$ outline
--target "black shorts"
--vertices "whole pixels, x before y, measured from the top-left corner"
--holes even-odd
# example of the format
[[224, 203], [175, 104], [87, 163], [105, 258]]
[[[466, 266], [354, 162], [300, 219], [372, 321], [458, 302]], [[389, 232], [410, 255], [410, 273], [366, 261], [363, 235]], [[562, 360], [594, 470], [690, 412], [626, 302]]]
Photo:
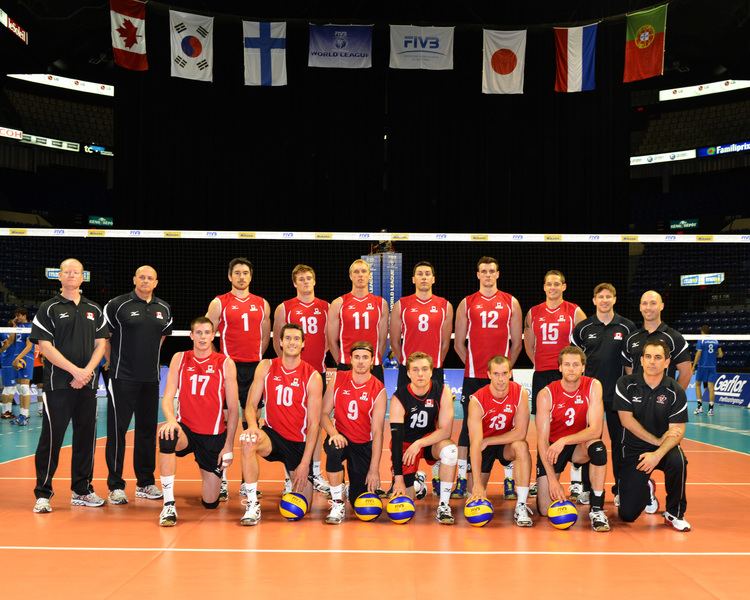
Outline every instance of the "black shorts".
[[[407, 373], [406, 366], [399, 364], [398, 369], [398, 376], [396, 390], [410, 383]], [[444, 371], [442, 367], [433, 369], [432, 378], [435, 382], [442, 386], [445, 383], [444, 378]]]
[[558, 370], [549, 370], [545, 371], [534, 371], [532, 379], [531, 406], [531, 414], [536, 415], [536, 405], [537, 395], [544, 387], [553, 382], [561, 379], [561, 372]]
[[[236, 366], [237, 376], [238, 392], [240, 405], [243, 410], [245, 409], [250, 388], [252, 384], [255, 372], [259, 363], [260, 362], [235, 362]], [[263, 407], [263, 398], [260, 399], [258, 406], [259, 409]]]
[[[572, 457], [577, 444], [569, 444], [571, 445], [566, 445], [560, 453], [557, 460], [553, 466], [555, 473], [558, 474], [562, 473], [567, 463], [572, 461]], [[546, 475], [546, 471], [538, 453], [537, 452], [536, 473], [536, 477], [537, 479]]]
[[183, 423], [179, 423], [187, 439], [187, 446], [183, 449], [175, 452], [176, 456], [183, 457], [193, 452], [196, 462], [201, 470], [212, 473], [221, 478], [223, 470], [220, 463], [220, 454], [226, 443], [226, 429], [223, 433], [215, 435], [211, 434], [201, 434], [193, 432]]
[[349, 496], [351, 503], [362, 493], [366, 490], [366, 479], [372, 459], [372, 442], [358, 443], [349, 442], [344, 448], [339, 449], [329, 443], [331, 437], [327, 436], [323, 447], [327, 456], [326, 470], [329, 474], [343, 471], [343, 460], [347, 461], [347, 472], [350, 485]]
[[[297, 468], [301, 461], [304, 454], [305, 446], [305, 442], [299, 442], [287, 440], [277, 432], [267, 425], [263, 425], [262, 429], [270, 438], [272, 447], [271, 452], [264, 459], [270, 462], [282, 462], [285, 466], [286, 470], [291, 473]], [[311, 462], [308, 475], [312, 477], [312, 460]]]
[[32, 382], [38, 385], [43, 384], [44, 379], [43, 375], [44, 367], [42, 366], [35, 366], [33, 372], [33, 377]]
[[503, 455], [505, 444], [499, 445], [491, 445], [486, 447], [481, 456], [481, 467], [482, 473], [490, 473], [494, 464], [495, 460], [499, 461], [504, 467], [510, 465], [513, 461], [506, 460]]
[[468, 420], [468, 401], [471, 395], [473, 395], [481, 388], [490, 383], [489, 378], [476, 378], [464, 377], [463, 381], [462, 390], [461, 404], [463, 412], [463, 420], [457, 446], [464, 447], [469, 447]]
[[[371, 371], [373, 376], [374, 376], [383, 383], [385, 383], [384, 378], [384, 373], [382, 365], [374, 365]], [[351, 371], [352, 368], [350, 364], [338, 363], [336, 369], [342, 371]]]

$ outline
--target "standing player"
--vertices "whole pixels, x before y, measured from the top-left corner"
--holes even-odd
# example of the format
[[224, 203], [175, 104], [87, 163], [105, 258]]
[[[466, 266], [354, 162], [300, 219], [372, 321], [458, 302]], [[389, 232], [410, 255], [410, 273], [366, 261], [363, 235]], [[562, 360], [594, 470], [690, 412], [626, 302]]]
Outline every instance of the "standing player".
[[[8, 420], [15, 419], [12, 410], [14, 398], [16, 391], [15, 370], [13, 366], [14, 354], [13, 356], [12, 345], [15, 339], [15, 333], [2, 333], [0, 339], [2, 343], [0, 346], [0, 366], [2, 370], [2, 408], [0, 418]], [[8, 321], [8, 327], [15, 327], [15, 322], [13, 318]]]
[[601, 440], [603, 420], [602, 387], [597, 380], [583, 375], [586, 358], [580, 347], [568, 346], [561, 351], [558, 360], [563, 379], [548, 384], [539, 394], [537, 400], [537, 479], [538, 485], [537, 506], [541, 515], [546, 515], [552, 501], [565, 500], [565, 495], [558, 478], [569, 461], [581, 464], [590, 462], [593, 493], [589, 515], [594, 531], [605, 532], [611, 530], [604, 508], [604, 486], [607, 458], [606, 448]]
[[332, 355], [337, 362], [339, 371], [351, 369], [350, 359], [351, 345], [358, 341], [369, 341], [375, 349], [375, 361], [372, 372], [379, 380], [384, 381], [382, 362], [387, 339], [389, 314], [386, 300], [369, 292], [370, 266], [365, 260], [357, 259], [350, 265], [349, 274], [352, 284], [352, 291], [337, 298], [330, 305], [328, 320], [328, 338]]
[[[215, 509], [219, 503], [222, 473], [232, 462], [234, 438], [239, 416], [235, 365], [231, 359], [214, 351], [213, 342], [215, 331], [212, 323], [207, 317], [198, 317], [191, 322], [190, 333], [193, 350], [176, 353], [171, 360], [162, 403], [162, 408], [166, 422], [159, 430], [159, 464], [164, 504], [158, 524], [165, 527], [174, 526], [177, 521], [174, 493], [174, 481], [176, 469], [176, 458], [192, 453], [199, 467], [202, 481], [202, 504], [207, 509]], [[176, 417], [174, 402], [177, 396], [179, 407]], [[227, 412], [226, 424], [223, 414], [225, 403]]]
[[694, 414], [703, 414], [702, 403], [702, 385], [707, 386], [709, 397], [709, 403], [708, 416], [713, 416], [715, 400], [715, 383], [717, 379], [717, 360], [723, 357], [724, 353], [717, 339], [708, 337], [711, 332], [709, 325], [703, 325], [700, 329], [703, 336], [696, 344], [696, 353], [693, 362], [693, 369], [696, 373], [695, 380], [695, 388], [697, 404]]
[[[343, 500], [343, 461], [347, 460], [347, 468], [350, 484], [348, 497], [353, 506], [358, 496], [367, 490], [373, 492], [379, 488], [380, 482], [379, 469], [383, 439], [383, 428], [387, 399], [386, 391], [382, 383], [370, 373], [374, 360], [374, 350], [370, 342], [355, 342], [351, 348], [352, 371], [337, 371], [333, 384], [327, 390], [323, 401], [322, 424], [328, 435], [325, 444], [327, 459], [326, 467], [331, 485], [331, 508], [326, 519], [327, 524], [340, 524], [345, 517], [345, 506]], [[329, 415], [334, 412], [335, 426]]]
[[470, 397], [468, 419], [472, 473], [481, 473], [481, 477], [474, 477], [472, 498], [485, 498], [487, 484], [495, 459], [505, 465], [516, 462], [518, 479], [517, 500], [514, 516], [515, 524], [522, 527], [532, 527], [531, 510], [527, 505], [531, 468], [531, 458], [526, 438], [529, 421], [529, 410], [528, 393], [521, 385], [511, 380], [512, 374], [509, 360], [503, 356], [494, 356], [489, 362], [487, 370], [491, 383], [483, 387]]
[[[249, 428], [240, 435], [242, 451], [242, 466], [247, 505], [240, 524], [248, 526], [256, 525], [261, 519], [261, 509], [257, 497], [257, 483], [259, 474], [258, 455], [271, 462], [282, 462], [292, 478], [292, 489], [303, 494], [310, 506], [312, 499], [312, 476], [311, 459], [318, 439], [322, 401], [322, 378], [314, 367], [301, 360], [305, 336], [300, 325], [291, 323], [283, 326], [280, 333], [281, 357], [262, 361], [256, 370], [246, 409], [246, 420]], [[257, 411], [262, 396], [266, 402], [266, 423], [262, 428], [258, 428]]]
[[[29, 422], [31, 395], [30, 383], [34, 372], [34, 363], [33, 359], [35, 346], [29, 338], [29, 333], [12, 334], [14, 340], [10, 350], [12, 358], [12, 365], [15, 370], [16, 387], [19, 397], [19, 414], [13, 422], [20, 426], [27, 426]], [[30, 330], [32, 325], [28, 321], [28, 311], [24, 308], [18, 308], [14, 313], [14, 326]]]
[[452, 395], [448, 386], [433, 379], [431, 356], [416, 351], [407, 358], [407, 372], [411, 383], [397, 389], [391, 400], [390, 409], [391, 444], [394, 479], [392, 496], [407, 494], [414, 499], [414, 481], [420, 459], [424, 458], [429, 465], [440, 460], [440, 500], [435, 518], [441, 523], [449, 525], [454, 523], [449, 501], [457, 460], [457, 447], [450, 438], [454, 416]]
[[468, 399], [480, 388], [490, 383], [486, 376], [487, 365], [493, 356], [500, 355], [508, 357], [512, 368], [520, 353], [522, 346], [522, 314], [520, 304], [511, 294], [498, 290], [499, 262], [493, 257], [481, 257], [477, 264], [477, 277], [480, 287], [479, 291], [464, 298], [459, 305], [456, 314], [454, 349], [465, 365], [461, 402], [464, 416], [459, 441], [458, 479], [452, 498], [466, 497], [469, 438], [468, 433]]
[[[299, 263], [292, 271], [292, 282], [297, 291], [296, 297], [283, 302], [275, 309], [273, 327], [273, 346], [277, 356], [282, 354], [280, 340], [282, 326], [287, 323], [298, 323], [305, 334], [305, 342], [301, 356], [302, 360], [313, 366], [321, 375], [324, 391], [326, 386], [326, 375], [325, 358], [327, 350], [327, 325], [329, 302], [315, 297], [316, 276], [312, 267]], [[329, 493], [329, 484], [322, 475], [320, 466], [321, 444], [320, 438], [313, 454], [313, 470], [314, 478], [313, 485], [316, 491], [323, 493]], [[289, 476], [287, 472], [287, 487], [289, 483]]]

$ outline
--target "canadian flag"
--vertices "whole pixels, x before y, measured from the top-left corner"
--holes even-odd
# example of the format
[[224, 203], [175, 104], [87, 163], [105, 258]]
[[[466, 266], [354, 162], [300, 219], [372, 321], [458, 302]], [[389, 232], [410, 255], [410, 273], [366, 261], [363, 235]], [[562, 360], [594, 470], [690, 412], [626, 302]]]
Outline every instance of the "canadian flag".
[[111, 29], [114, 60], [117, 65], [127, 69], [141, 71], [148, 70], [148, 64], [146, 50], [145, 25], [145, 4], [137, 0], [110, 0]]

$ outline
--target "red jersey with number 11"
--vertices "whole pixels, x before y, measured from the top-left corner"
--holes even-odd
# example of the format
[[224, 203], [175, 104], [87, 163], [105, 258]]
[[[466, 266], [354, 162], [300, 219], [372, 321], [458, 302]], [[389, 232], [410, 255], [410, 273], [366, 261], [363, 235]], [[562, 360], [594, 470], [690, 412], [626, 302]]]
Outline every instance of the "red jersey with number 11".
[[285, 369], [281, 358], [273, 358], [264, 382], [264, 391], [266, 411], [266, 422], [268, 426], [276, 431], [287, 440], [291, 441], [302, 442], [306, 441], [307, 426], [308, 387], [313, 376], [317, 373], [314, 367], [304, 361], [300, 361], [299, 365], [294, 369], [290, 370]]
[[372, 413], [376, 399], [384, 387], [380, 380], [371, 375], [367, 381], [361, 384], [354, 383], [351, 371], [337, 371], [334, 387], [334, 411], [335, 423], [337, 431], [353, 443], [365, 443], [372, 440]]
[[588, 419], [587, 421], [591, 390], [594, 379], [587, 376], [582, 376], [577, 390], [569, 393], [562, 387], [562, 381], [555, 381], [546, 386], [551, 395], [551, 403], [549, 443], [551, 444], [563, 437], [580, 432], [588, 426]]
[[383, 299], [373, 294], [368, 294], [362, 298], [357, 298], [351, 293], [342, 295], [342, 303], [339, 310], [339, 334], [340, 356], [336, 357], [339, 363], [351, 364], [350, 348], [357, 341], [369, 341], [375, 350], [375, 365], [379, 365], [383, 349], [379, 347], [379, 325], [382, 318], [387, 318], [382, 309]]

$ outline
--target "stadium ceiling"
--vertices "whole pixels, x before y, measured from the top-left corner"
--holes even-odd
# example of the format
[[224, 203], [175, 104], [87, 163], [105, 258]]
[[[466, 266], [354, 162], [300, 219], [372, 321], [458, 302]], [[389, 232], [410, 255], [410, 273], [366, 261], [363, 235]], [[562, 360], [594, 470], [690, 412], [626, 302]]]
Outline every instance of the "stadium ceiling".
[[[386, 24], [391, 23], [483, 25], [493, 28], [515, 28], [583, 23], [614, 16], [656, 4], [658, 0], [561, 0], [551, 3], [546, 0], [528, 0], [522, 3], [491, 3], [469, 0], [442, 7], [426, 0], [416, 1], [340, 1], [336, 2], [275, 0], [271, 2], [249, 4], [238, 0], [180, 0], [174, 3], [150, 2], [155, 6], [214, 14], [240, 15], [256, 18]], [[0, 67], [3, 72], [44, 72], [113, 84], [116, 76], [112, 61], [109, 21], [109, 0], [0, 0], [0, 7], [30, 34], [30, 42], [27, 47], [5, 28], [0, 28]], [[750, 0], [671, 0], [667, 24], [666, 69], [665, 77], [659, 80], [658, 87], [672, 87], [730, 78], [750, 79]]]

